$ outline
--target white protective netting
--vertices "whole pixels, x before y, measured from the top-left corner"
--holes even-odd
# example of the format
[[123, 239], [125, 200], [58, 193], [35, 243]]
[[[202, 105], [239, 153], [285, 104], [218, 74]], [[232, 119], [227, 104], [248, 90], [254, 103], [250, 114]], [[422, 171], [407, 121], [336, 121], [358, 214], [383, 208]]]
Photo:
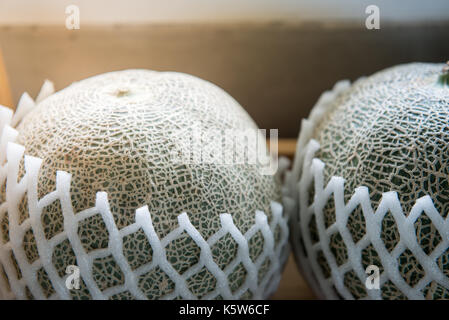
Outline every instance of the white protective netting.
[[[0, 184], [5, 190], [6, 198], [0, 205], [1, 236], [0, 255], [0, 297], [4, 299], [61, 299], [82, 298], [105, 299], [111, 298], [132, 299], [152, 299], [145, 287], [145, 279], [152, 281], [151, 286], [157, 287], [162, 299], [235, 299], [246, 298], [259, 299], [269, 297], [277, 288], [283, 267], [288, 256], [288, 214], [283, 213], [284, 207], [277, 202], [271, 201], [272, 215], [270, 221], [263, 211], [255, 211], [255, 223], [243, 234], [234, 223], [231, 214], [220, 214], [221, 228], [206, 240], [192, 224], [187, 213], [181, 213], [178, 217], [178, 227], [160, 239], [152, 222], [152, 216], [147, 206], [136, 210], [134, 223], [119, 229], [116, 224], [110, 209], [107, 192], [96, 193], [95, 207], [74, 213], [70, 190], [72, 174], [57, 170], [55, 190], [42, 197], [38, 196], [38, 178], [42, 159], [25, 155], [25, 148], [14, 142], [19, 134], [14, 128], [35, 104], [28, 95], [24, 95], [14, 115], [11, 110], [0, 106]], [[181, 237], [190, 237], [199, 248], [199, 261], [180, 274], [167, 259], [166, 247]], [[77, 231], [80, 224], [95, 216], [101, 216], [108, 233], [107, 247], [88, 251], [81, 241]], [[61, 246], [70, 245], [76, 258], [76, 264], [80, 271], [81, 288], [69, 290], [66, 285], [66, 276], [57, 270], [54, 257], [55, 249]], [[151, 246], [151, 261], [135, 268], [124, 255], [124, 237], [141, 231]], [[63, 230], [49, 239], [45, 235], [42, 219], [43, 210], [59, 201], [63, 219]], [[211, 248], [222, 239], [229, 236], [238, 246], [235, 258], [222, 269], [212, 256]], [[205, 272], [210, 274], [214, 282], [213, 289], [200, 296], [194, 287], [197, 275]], [[113, 275], [109, 278], [106, 270], [100, 279], [93, 277], [94, 262], [102, 259], [112, 265], [110, 272], [120, 272], [121, 276]], [[250, 240], [257, 234], [263, 235], [263, 248], [255, 260], [250, 258]], [[241, 276], [242, 272], [246, 274], [242, 285], [233, 291], [230, 287], [230, 277]], [[51, 85], [46, 82], [38, 98], [43, 99], [52, 92]], [[24, 205], [25, 197], [29, 215], [26, 219], [20, 217], [19, 207]], [[30, 260], [29, 245], [36, 245], [38, 255]], [[123, 282], [104, 287], [100, 283], [110, 281], [121, 277]], [[32, 231], [35, 241], [31, 244], [24, 239]], [[19, 175], [22, 160], [24, 168], [24, 176]], [[7, 227], [2, 223], [7, 216]]]
[[[293, 170], [288, 172], [286, 186], [291, 197], [295, 198], [298, 207], [290, 218], [291, 237], [297, 264], [318, 297], [330, 299], [380, 299], [384, 298], [403, 299], [449, 298], [449, 277], [447, 268], [448, 262], [446, 258], [449, 246], [449, 222], [445, 215], [440, 214], [430, 196], [417, 196], [410, 210], [405, 210], [396, 191], [383, 192], [375, 207], [370, 195], [368, 187], [361, 185], [345, 195], [345, 179], [338, 175], [330, 177], [325, 176], [325, 162], [316, 157], [321, 145], [312, 137], [317, 124], [329, 114], [335, 100], [350, 88], [349, 81], [343, 81], [336, 84], [333, 90], [324, 93], [314, 108], [309, 118], [303, 120]], [[434, 226], [428, 229], [432, 237], [427, 239], [429, 244], [439, 234], [438, 241], [431, 252], [424, 250], [422, 239], [418, 239], [417, 235], [423, 216]], [[380, 290], [366, 288], [365, 281], [370, 273], [366, 273], [367, 265], [373, 262], [380, 270]], [[365, 226], [358, 226], [359, 238], [354, 241], [354, 230], [351, 224], [356, 214], [362, 214]], [[392, 248], [385, 240], [385, 226], [391, 233], [395, 224], [398, 236]], [[325, 210], [329, 202], [333, 204], [332, 210], [335, 220], [328, 223]], [[340, 259], [343, 253], [336, 246], [336, 234], [341, 248], [344, 248], [344, 259]], [[386, 226], [387, 214], [389, 218]]]

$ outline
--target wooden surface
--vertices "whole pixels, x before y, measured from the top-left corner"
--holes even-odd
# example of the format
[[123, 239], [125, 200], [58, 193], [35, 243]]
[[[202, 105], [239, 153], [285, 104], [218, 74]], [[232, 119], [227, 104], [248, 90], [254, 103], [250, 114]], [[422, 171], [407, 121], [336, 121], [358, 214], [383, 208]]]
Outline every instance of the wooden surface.
[[316, 299], [315, 295], [312, 291], [307, 283], [299, 272], [298, 270], [292, 253], [289, 258], [282, 276], [278, 289], [271, 299], [278, 300], [307, 300]]
[[[288, 260], [278, 289], [271, 299], [281, 300], [316, 299], [316, 297], [305, 280], [299, 272], [294, 259], [293, 254], [291, 254]], [[296, 148], [297, 139], [279, 139], [278, 146], [279, 156], [285, 156], [291, 159], [294, 155]]]
[[[297, 139], [289, 138], [282, 138], [278, 139], [278, 153], [280, 156], [284, 156], [293, 159], [293, 158], [295, 154]], [[270, 147], [270, 142], [271, 141], [267, 140], [268, 147]]]
[[368, 30], [362, 25], [332, 25], [289, 23], [243, 24], [175, 25], [140, 25], [90, 26], [82, 24], [80, 30], [67, 30], [61, 21], [61, 26], [18, 26], [0, 27], [0, 42], [7, 65], [15, 102], [25, 90], [34, 98], [46, 77], [55, 83], [57, 90], [62, 89], [72, 82], [100, 73], [131, 68], [178, 71], [192, 74], [215, 83], [224, 89], [242, 105], [262, 129], [279, 129], [279, 138], [297, 138], [301, 119], [307, 116], [322, 92], [333, 87], [336, 81], [343, 79], [353, 80], [393, 65], [412, 61], [443, 62], [449, 58], [449, 24], [429, 22], [425, 25], [391, 25], [383, 22], [381, 30]]
[[0, 48], [0, 105], [2, 105], [7, 106], [12, 108], [13, 106], [10, 87], [9, 82], [6, 71], [6, 68], [3, 60], [3, 56]]

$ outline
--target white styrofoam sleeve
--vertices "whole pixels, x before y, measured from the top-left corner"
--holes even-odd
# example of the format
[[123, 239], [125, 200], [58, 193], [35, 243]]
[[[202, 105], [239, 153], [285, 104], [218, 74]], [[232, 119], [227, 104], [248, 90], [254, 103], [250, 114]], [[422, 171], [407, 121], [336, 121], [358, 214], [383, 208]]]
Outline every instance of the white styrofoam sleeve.
[[36, 104], [38, 104], [46, 98], [55, 93], [55, 88], [53, 82], [52, 83], [49, 79], [45, 80], [36, 99]]
[[[378, 255], [384, 270], [380, 277], [380, 287], [389, 281], [408, 299], [424, 299], [424, 288], [433, 282], [449, 290], [449, 279], [437, 264], [436, 260], [449, 249], [449, 221], [440, 214], [430, 196], [424, 196], [416, 199], [411, 211], [405, 214], [397, 193], [393, 191], [383, 193], [378, 206], [374, 212], [367, 186], [360, 186], [352, 191], [350, 200], [345, 204], [344, 192], [345, 180], [340, 176], [324, 177], [324, 169], [326, 164], [314, 156], [320, 148], [319, 143], [313, 139], [313, 133], [316, 127], [327, 114], [332, 111], [333, 101], [350, 87], [349, 81], [343, 81], [336, 84], [332, 90], [324, 93], [314, 107], [308, 119], [303, 119], [292, 171], [286, 172], [285, 192], [291, 198], [295, 200], [290, 218], [290, 237], [298, 267], [318, 297], [324, 299], [355, 299], [344, 283], [344, 275], [350, 271], [354, 272], [364, 286], [368, 276], [361, 262], [362, 250], [371, 244]], [[441, 241], [430, 254], [426, 254], [418, 242], [414, 224], [422, 215], [426, 215], [432, 222], [441, 237]], [[398, 258], [406, 249], [410, 250], [425, 272], [425, 276], [413, 287], [408, 284], [399, 271]], [[389, 252], [381, 238], [382, 221], [388, 212], [392, 214], [399, 232], [400, 238], [393, 251]], [[355, 244], [347, 226], [348, 218], [360, 205], [366, 225], [366, 234]], [[346, 262], [339, 266], [330, 248], [330, 236], [336, 232], [340, 233], [348, 254]], [[324, 208], [329, 199], [333, 199], [335, 204], [335, 223], [329, 226], [325, 226]], [[323, 254], [330, 269], [330, 277], [326, 278], [317, 260], [317, 253]], [[319, 241], [313, 240], [309, 224], [314, 216], [316, 223]], [[381, 290], [366, 290], [367, 294], [366, 299], [382, 299]], [[313, 185], [314, 194], [312, 204], [309, 193]], [[326, 186], [325, 181], [329, 181]]]
[[[188, 213], [181, 213], [178, 217], [178, 227], [163, 238], [159, 238], [154, 229], [151, 213], [146, 205], [135, 212], [135, 223], [121, 229], [117, 228], [110, 209], [107, 194], [103, 192], [96, 193], [96, 206], [74, 214], [72, 206], [70, 191], [71, 176], [69, 172], [58, 171], [56, 177], [56, 187], [54, 191], [38, 199], [38, 177], [42, 160], [25, 155], [24, 147], [14, 142], [17, 136], [17, 131], [11, 127], [13, 116], [7, 110], [0, 107], [0, 114], [9, 115], [1, 119], [5, 122], [0, 142], [0, 186], [6, 182], [6, 201], [0, 205], [0, 222], [8, 212], [9, 222], [9, 241], [0, 245], [0, 262], [8, 279], [0, 277], [0, 297], [4, 299], [27, 299], [27, 289], [35, 299], [47, 299], [37, 277], [38, 270], [43, 268], [47, 274], [55, 293], [47, 298], [54, 299], [67, 299], [72, 298], [65, 284], [66, 276], [60, 277], [52, 261], [53, 248], [68, 239], [75, 254], [81, 277], [93, 299], [107, 299], [112, 296], [124, 292], [130, 292], [135, 299], [145, 299], [146, 297], [136, 282], [139, 276], [157, 267], [164, 271], [175, 284], [175, 289], [162, 298], [173, 299], [178, 297], [189, 299], [197, 298], [189, 289], [186, 280], [204, 267], [217, 279], [216, 289], [201, 298], [212, 299], [220, 296], [225, 299], [237, 299], [248, 291], [252, 292], [252, 298], [257, 299], [268, 298], [277, 288], [281, 276], [281, 272], [289, 253], [288, 239], [289, 235], [288, 220], [290, 213], [283, 212], [292, 206], [285, 208], [277, 202], [271, 201], [272, 217], [269, 223], [266, 213], [259, 211], [255, 212], [255, 223], [243, 234], [234, 223], [230, 213], [220, 214], [221, 229], [206, 240], [190, 222]], [[180, 275], [167, 260], [165, 248], [183, 233], [187, 233], [201, 250], [199, 262]], [[82, 245], [77, 232], [79, 223], [99, 213], [109, 233], [108, 247], [87, 252]], [[153, 250], [151, 262], [133, 270], [123, 254], [123, 237], [142, 229]], [[94, 259], [112, 255], [125, 277], [123, 284], [102, 291], [94, 280], [91, 272]], [[41, 219], [43, 210], [56, 201], [60, 201], [65, 230], [50, 239], [45, 236]], [[238, 245], [237, 256], [223, 271], [215, 262], [211, 253], [211, 247], [228, 233]], [[40, 257], [30, 265], [23, 247], [24, 234], [32, 229]], [[228, 277], [236, 266], [242, 263], [248, 274], [242, 286], [233, 293], [229, 288]], [[249, 241], [258, 231], [263, 235], [264, 245], [262, 253], [254, 261], [250, 258]], [[26, 194], [30, 217], [20, 223], [18, 206]], [[267, 258], [271, 262], [263, 279], [257, 279], [258, 272]], [[31, 110], [31, 102], [21, 109], [16, 124]], [[25, 172], [19, 181], [19, 166], [23, 156]], [[20, 278], [10, 258], [13, 253], [21, 273]], [[280, 240], [276, 243], [274, 237], [277, 230], [281, 231]]]
[[22, 95], [17, 106], [16, 112], [15, 112], [11, 122], [11, 127], [15, 127], [18, 125], [25, 115], [29, 113], [35, 106], [35, 101], [30, 97], [28, 93], [24, 92]]
[[[419, 197], [407, 217], [404, 213], [396, 192], [388, 192], [383, 194], [378, 207], [374, 212], [369, 196], [368, 188], [363, 186], [356, 188], [350, 200], [345, 204], [344, 199], [344, 178], [333, 176], [325, 186], [323, 172], [325, 164], [313, 156], [319, 148], [318, 142], [312, 139], [304, 150], [304, 158], [302, 174], [296, 190], [299, 196], [299, 209], [291, 218], [292, 239], [295, 255], [307, 279], [319, 297], [324, 298], [334, 299], [340, 296], [346, 299], [354, 299], [344, 284], [344, 274], [353, 269], [363, 284], [367, 276], [361, 262], [361, 251], [371, 243], [378, 254], [384, 270], [380, 278], [380, 286], [390, 280], [408, 299], [425, 299], [422, 291], [427, 284], [434, 281], [444, 287], [449, 289], [449, 280], [436, 263], [436, 258], [446, 251], [449, 247], [449, 222], [440, 215], [429, 196]], [[422, 214], [426, 214], [432, 221], [441, 236], [442, 240], [430, 255], [426, 254], [418, 243], [414, 223]], [[399, 273], [397, 260], [400, 254], [407, 248], [412, 252], [424, 269], [426, 276], [416, 285], [412, 288]], [[389, 252], [381, 238], [382, 220], [388, 212], [392, 213], [399, 231], [400, 239], [393, 251]], [[366, 235], [355, 244], [347, 227], [348, 217], [360, 204], [366, 224]], [[338, 266], [329, 246], [330, 241], [329, 237], [336, 229], [340, 233], [346, 246], [348, 255], [347, 263]], [[331, 196], [335, 204], [336, 222], [327, 228], [325, 226], [323, 209]], [[331, 279], [326, 279], [317, 261], [317, 254], [321, 249], [331, 269]], [[310, 219], [315, 215], [319, 239], [318, 243], [313, 243], [309, 227]], [[380, 290], [367, 290], [368, 299], [381, 299]], [[314, 188], [314, 198], [313, 203], [309, 204], [309, 190], [313, 182]]]

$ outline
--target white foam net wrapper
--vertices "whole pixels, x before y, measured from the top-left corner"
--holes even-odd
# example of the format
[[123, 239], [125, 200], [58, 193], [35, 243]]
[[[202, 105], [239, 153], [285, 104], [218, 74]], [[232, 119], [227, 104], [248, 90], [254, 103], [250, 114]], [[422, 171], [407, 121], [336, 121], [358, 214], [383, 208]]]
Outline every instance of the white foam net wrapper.
[[[319, 100], [308, 119], [303, 119], [293, 170], [287, 173], [286, 186], [291, 197], [296, 199], [297, 207], [290, 218], [291, 238], [297, 263], [301, 271], [319, 298], [334, 299], [416, 299], [449, 298], [448, 250], [449, 246], [449, 223], [445, 211], [441, 212], [429, 195], [416, 192], [416, 197], [407, 202], [400, 197], [405, 195], [392, 190], [383, 193], [374, 201], [372, 196], [373, 184], [354, 186], [352, 190], [347, 190], [348, 181], [338, 174], [327, 176], [325, 171], [332, 161], [320, 159], [317, 155], [323, 146], [316, 140], [316, 129], [330, 113], [336, 105], [335, 101], [344, 101], [349, 93], [357, 95], [357, 90], [369, 92], [370, 83], [360, 79], [352, 87], [348, 81], [342, 81], [336, 84], [332, 91], [325, 92]], [[408, 74], [407, 66], [401, 66], [384, 74], [380, 73], [378, 77], [384, 76], [390, 80], [389, 84], [404, 78], [404, 74]], [[366, 286], [366, 281], [373, 270], [366, 271], [369, 265], [374, 265], [380, 268], [379, 288]], [[432, 75], [436, 69], [441, 70], [441, 66], [411, 65], [411, 67]], [[352, 100], [363, 104], [362, 95]], [[379, 86], [376, 92], [383, 94], [384, 87]], [[410, 114], [405, 109], [402, 114], [406, 116]], [[368, 134], [362, 140], [369, 141]], [[440, 199], [446, 194], [442, 190]], [[390, 89], [385, 87], [387, 95]], [[439, 104], [443, 100], [435, 99]], [[405, 131], [396, 130], [401, 134]]]
[[[1, 242], [0, 251], [0, 296], [4, 299], [84, 299], [150, 299], [154, 298], [169, 299], [255, 299], [268, 298], [277, 288], [283, 267], [288, 255], [288, 216], [280, 203], [272, 200], [270, 218], [262, 211], [254, 210], [254, 222], [243, 233], [236, 225], [231, 212], [220, 214], [218, 230], [206, 239], [192, 223], [188, 212], [180, 212], [177, 218], [178, 226], [162, 237], [155, 231], [154, 216], [148, 206], [141, 207], [135, 211], [133, 222], [119, 228], [112, 214], [107, 192], [97, 192], [95, 199], [95, 206], [74, 213], [71, 194], [72, 172], [57, 170], [54, 190], [41, 197], [38, 192], [39, 174], [44, 160], [26, 154], [25, 147], [17, 143], [18, 131], [14, 128], [34, 106], [34, 101], [24, 94], [15, 114], [11, 110], [0, 106], [0, 184], [5, 192], [5, 199], [0, 199]], [[182, 272], [175, 268], [167, 253], [167, 248], [177, 241], [184, 241], [188, 238], [198, 250], [199, 260], [192, 265], [184, 266]], [[88, 249], [79, 234], [79, 227], [95, 218], [95, 226], [100, 218], [108, 234], [104, 247]], [[49, 238], [42, 222], [44, 210], [58, 202], [63, 219], [62, 227]], [[124, 255], [124, 251], [136, 250], [132, 243], [125, 244], [127, 237], [138, 234], [139, 243], [149, 244], [143, 249], [151, 252], [150, 258], [139, 257], [140, 264], [136, 265], [135, 261]], [[223, 241], [237, 247], [235, 255], [224, 267], [214, 259], [216, 244]], [[68, 289], [66, 282], [68, 276], [58, 263], [65, 259], [70, 259], [62, 263], [77, 265], [80, 273], [80, 289]], [[263, 245], [255, 256], [251, 242], [255, 235], [263, 237]], [[73, 252], [73, 256], [55, 258], [55, 251], [62, 252], [61, 247], [70, 247]], [[46, 83], [37, 99], [42, 100], [53, 92], [50, 83]], [[23, 206], [27, 207], [28, 217], [22, 217]], [[197, 283], [199, 279], [209, 279], [210, 283]], [[142, 247], [135, 253], [142, 255]], [[102, 268], [101, 272], [93, 273], [97, 268]], [[34, 235], [30, 242], [28, 234]], [[205, 293], [201, 288], [209, 288]], [[230, 285], [239, 283], [238, 287]]]

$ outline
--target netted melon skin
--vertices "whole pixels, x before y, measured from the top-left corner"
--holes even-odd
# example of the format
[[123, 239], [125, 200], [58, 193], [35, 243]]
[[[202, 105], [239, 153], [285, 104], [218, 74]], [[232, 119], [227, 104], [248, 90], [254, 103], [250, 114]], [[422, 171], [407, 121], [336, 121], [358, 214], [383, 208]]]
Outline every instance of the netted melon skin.
[[[326, 93], [316, 106], [300, 135], [303, 149], [297, 154], [295, 174], [290, 184], [293, 190], [295, 182], [299, 182], [299, 213], [296, 217], [293, 240], [297, 257], [319, 295], [326, 298], [367, 299], [445, 299], [449, 297], [448, 248], [448, 227], [445, 221], [449, 206], [449, 88], [438, 83], [442, 68], [442, 64], [421, 64], [417, 63], [394, 67], [357, 81], [351, 86], [342, 82], [330, 93]], [[380, 290], [367, 289], [365, 282], [368, 275], [364, 272], [369, 265], [380, 266]]]
[[[53, 276], [44, 266], [36, 273], [36, 285], [23, 287], [19, 298], [49, 298], [62, 297], [54, 280], [56, 275], [64, 279], [66, 266], [82, 264], [87, 258], [90, 279], [83, 279], [80, 290], [71, 290], [64, 298], [86, 299], [107, 297], [114, 299], [149, 298], [261, 298], [273, 291], [286, 253], [286, 214], [274, 218], [272, 209], [281, 198], [279, 181], [275, 177], [262, 174], [257, 165], [223, 165], [220, 158], [217, 163], [180, 163], [172, 160], [173, 152], [188, 148], [180, 138], [199, 123], [206, 129], [222, 130], [258, 128], [239, 104], [222, 90], [210, 83], [188, 75], [176, 73], [161, 73], [144, 70], [128, 70], [94, 77], [75, 84], [47, 98], [23, 119], [18, 127], [17, 143], [24, 146], [24, 154], [42, 159], [36, 180], [38, 200], [58, 190], [58, 171], [70, 173], [70, 205], [76, 221], [75, 236], [79, 241], [78, 246], [69, 238], [54, 245], [48, 262], [52, 263]], [[43, 262], [39, 243], [43, 235], [45, 244], [68, 233], [63, 200], [58, 198], [44, 207], [39, 217], [42, 233], [39, 237], [33, 228], [27, 230], [19, 242], [25, 259], [15, 257], [13, 250], [9, 259], [15, 267], [16, 278], [21, 279], [21, 259], [32, 265]], [[18, 226], [30, 220], [29, 197], [26, 191], [12, 213], [2, 210], [3, 243], [10, 242], [10, 214], [16, 215]], [[155, 237], [152, 241], [148, 233], [136, 226], [136, 210], [147, 205]], [[109, 216], [120, 235], [123, 259], [111, 254], [111, 233]], [[156, 263], [154, 244], [160, 242], [169, 269], [165, 269]], [[98, 191], [106, 192], [110, 215], [98, 211]], [[191, 226], [197, 233], [197, 238], [180, 226], [179, 217], [185, 211]], [[235, 230], [226, 232], [222, 219], [223, 213], [229, 213]], [[18, 168], [17, 181], [26, 176], [26, 165], [22, 155]], [[128, 291], [130, 272], [134, 274], [135, 291]], [[235, 238], [239, 233], [246, 242], [247, 254], [242, 253], [245, 244]], [[207, 241], [209, 248], [204, 248], [196, 241], [198, 237]], [[218, 269], [204, 264], [206, 254]], [[3, 275], [10, 281], [12, 270], [4, 270]], [[10, 207], [3, 187], [2, 202]], [[212, 144], [207, 151], [218, 153]], [[264, 213], [257, 222], [257, 211]], [[80, 257], [81, 251], [91, 258]]]

